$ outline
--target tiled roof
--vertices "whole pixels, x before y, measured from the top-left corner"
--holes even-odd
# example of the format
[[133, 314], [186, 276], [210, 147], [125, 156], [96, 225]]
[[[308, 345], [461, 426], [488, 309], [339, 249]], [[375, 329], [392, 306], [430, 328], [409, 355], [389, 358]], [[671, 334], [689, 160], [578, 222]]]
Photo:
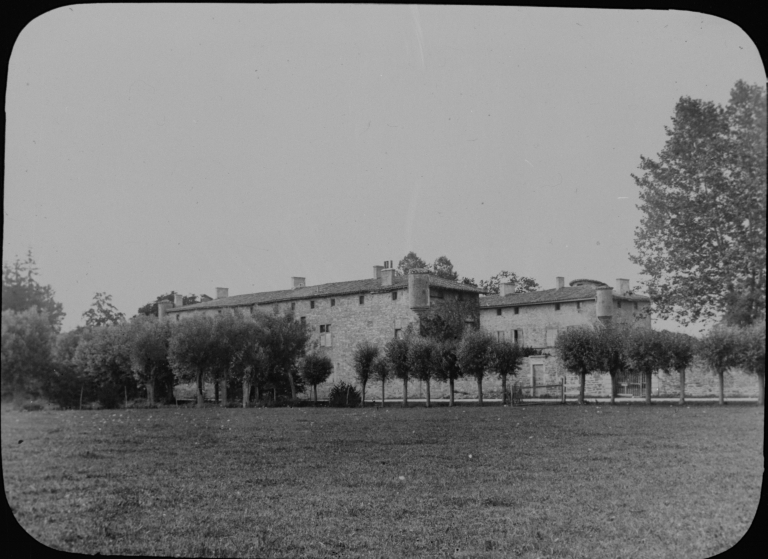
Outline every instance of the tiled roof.
[[[530, 305], [559, 302], [574, 301], [595, 300], [596, 285], [581, 285], [583, 286], [564, 287], [560, 289], [551, 289], [547, 290], [512, 294], [504, 296], [498, 295], [491, 295], [480, 298], [480, 308], [487, 308]], [[647, 296], [637, 295], [625, 295], [619, 296], [614, 293], [614, 298], [623, 300], [647, 302], [651, 300]]]
[[[395, 276], [392, 286], [381, 286], [382, 280], [375, 278], [322, 284], [315, 286], [307, 286], [293, 289], [238, 295], [180, 307], [168, 309], [169, 313], [189, 310], [245, 306], [270, 304], [285, 301], [347, 295], [361, 293], [384, 292], [407, 288], [408, 280], [406, 276]], [[429, 285], [445, 289], [475, 293], [486, 293], [482, 289], [437, 277], [429, 274]]]

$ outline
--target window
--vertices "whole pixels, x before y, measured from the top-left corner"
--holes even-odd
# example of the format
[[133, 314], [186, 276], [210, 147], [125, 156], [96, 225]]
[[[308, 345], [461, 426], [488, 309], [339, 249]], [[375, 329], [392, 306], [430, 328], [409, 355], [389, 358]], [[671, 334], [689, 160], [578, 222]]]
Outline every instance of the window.
[[576, 302], [576, 306], [577, 310], [580, 310], [581, 308], [581, 302]]
[[332, 307], [335, 306], [335, 298], [331, 298], [330, 302], [330, 306]]
[[219, 313], [217, 314], [221, 314], [222, 311], [220, 310], [216, 311]]
[[519, 314], [519, 307], [514, 307], [514, 314], [517, 315]]
[[324, 325], [320, 325], [320, 333], [325, 333], [326, 331], [326, 326]]
[[498, 316], [502, 316], [502, 310], [501, 308], [497, 308], [496, 311], [496, 315]]
[[559, 311], [560, 309], [560, 303], [555, 303], [555, 311]]
[[299, 318], [301, 319], [300, 320], [301, 324], [306, 324], [306, 318], [307, 317], [303, 316]]
[[179, 321], [180, 317], [180, 316], [177, 312], [176, 317], [176, 321]]
[[313, 309], [315, 308], [315, 302], [316, 301], [312, 300], [310, 302], [310, 308]]
[[392, 301], [397, 300], [397, 291], [393, 291], [392, 294]]
[[504, 335], [504, 331], [498, 331], [496, 332], [497, 336], [497, 340], [499, 341], [503, 341], [505, 337]]
[[394, 337], [397, 339], [402, 339], [402, 329], [397, 328], [396, 330], [395, 328], [395, 333]]
[[366, 298], [362, 295], [360, 296], [359, 297], [359, 304], [362, 305], [364, 304], [364, 299]]
[[523, 330], [519, 329], [517, 329], [513, 331], [513, 342], [522, 345], [523, 343]]
[[638, 303], [636, 302], [633, 303], [634, 309], [634, 310], [638, 310]]
[[619, 300], [617, 300], [617, 307], [620, 308], [621, 308], [621, 301]]
[[291, 310], [294, 311], [295, 309], [295, 304], [296, 306], [295, 302], [292, 302], [291, 305]]
[[558, 330], [555, 328], [546, 328], [546, 347], [554, 347], [558, 334]]

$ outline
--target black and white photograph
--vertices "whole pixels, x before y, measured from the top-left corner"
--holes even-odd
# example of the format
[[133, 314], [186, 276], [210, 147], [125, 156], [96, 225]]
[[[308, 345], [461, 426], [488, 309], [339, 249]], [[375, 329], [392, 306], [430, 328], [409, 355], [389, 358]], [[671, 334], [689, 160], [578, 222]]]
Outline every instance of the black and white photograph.
[[71, 554], [149, 557], [646, 559], [762, 556], [767, 544], [758, 527], [764, 472], [766, 280], [766, 69], [752, 24], [707, 11], [499, 5], [96, 3], [64, 5], [35, 13], [10, 37], [6, 72], [2, 268], [2, 474], [10, 555]]

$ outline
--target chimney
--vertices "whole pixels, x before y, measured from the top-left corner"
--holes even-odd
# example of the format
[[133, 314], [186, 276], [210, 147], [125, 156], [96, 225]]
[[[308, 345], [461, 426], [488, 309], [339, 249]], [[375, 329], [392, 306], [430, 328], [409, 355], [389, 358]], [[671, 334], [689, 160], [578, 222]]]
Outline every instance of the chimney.
[[626, 295], [630, 290], [629, 283], [629, 279], [616, 278], [616, 290], [618, 295]]
[[216, 299], [219, 299], [228, 297], [228, 288], [218, 287], [216, 289]]
[[294, 289], [305, 287], [306, 284], [305, 277], [291, 277], [291, 288]]
[[516, 284], [512, 282], [505, 283], [501, 283], [499, 287], [500, 287], [500, 295], [505, 296], [513, 294], [515, 291]]
[[373, 265], [373, 278], [378, 280], [381, 276], [381, 272], [384, 268], [384, 266], [377, 265]]
[[158, 319], [165, 319], [167, 310], [172, 306], [171, 301], [166, 300], [162, 300], [158, 302]]
[[557, 277], [556, 278], [556, 289], [559, 290], [564, 288], [565, 281], [564, 277], [559, 276]]
[[596, 314], [599, 321], [605, 324], [611, 321], [613, 312], [613, 288], [606, 286], [601, 286], [596, 288]]
[[183, 306], [183, 296], [180, 294], [174, 294], [174, 307], [179, 307]]
[[207, 302], [213, 300], [211, 297], [204, 294], [202, 294], [200, 298], [201, 300], [201, 302]]

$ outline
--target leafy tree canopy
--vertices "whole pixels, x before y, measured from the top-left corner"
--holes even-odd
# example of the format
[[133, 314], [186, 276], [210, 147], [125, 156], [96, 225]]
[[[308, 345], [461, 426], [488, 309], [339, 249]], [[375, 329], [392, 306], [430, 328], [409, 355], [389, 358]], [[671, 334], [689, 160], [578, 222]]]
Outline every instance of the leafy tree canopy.
[[535, 279], [524, 276], [519, 276], [513, 272], [504, 270], [493, 276], [488, 280], [480, 280], [479, 287], [486, 290], [490, 294], [498, 294], [500, 291], [500, 284], [511, 282], [515, 285], [514, 293], [519, 293], [535, 291], [539, 290], [541, 287]]
[[641, 223], [635, 232], [636, 254], [629, 256], [650, 279], [645, 283], [656, 314], [662, 318], [674, 318], [684, 324], [723, 316], [728, 323], [738, 325], [749, 324], [765, 316], [766, 234], [766, 88], [739, 81], [734, 86], [728, 106], [683, 96], [675, 107], [671, 128], [666, 128], [667, 142], [656, 160], [640, 156], [642, 175], [633, 177], [639, 188]]
[[453, 265], [449, 259], [445, 256], [439, 256], [434, 262], [432, 266], [432, 271], [436, 276], [453, 281], [458, 281], [458, 273], [453, 269]]
[[32, 253], [28, 251], [26, 260], [22, 261], [17, 258], [11, 265], [3, 261], [2, 272], [2, 310], [12, 310], [18, 312], [22, 312], [35, 306], [40, 313], [45, 312], [50, 324], [56, 331], [60, 331], [61, 323], [65, 315], [62, 304], [54, 300], [54, 292], [50, 285], [43, 286], [38, 283], [36, 279], [38, 272]]
[[91, 308], [84, 312], [82, 316], [85, 320], [86, 326], [95, 326], [116, 325], [125, 322], [125, 315], [119, 311], [111, 302], [112, 296], [104, 292], [97, 292], [94, 297]]
[[22, 312], [8, 310], [2, 311], [2, 319], [0, 360], [2, 387], [3, 392], [13, 392], [17, 394], [36, 388], [51, 368], [54, 337], [46, 312], [40, 313], [33, 307]]
[[411, 251], [398, 263], [398, 268], [403, 275], [407, 275], [411, 269], [421, 269], [430, 267], [424, 260], [417, 256], [415, 252]]
[[[157, 297], [154, 302], [148, 303], [138, 309], [138, 314], [157, 316], [158, 314], [158, 302], [165, 300], [173, 302], [176, 291], [171, 291], [170, 293], [164, 294]], [[196, 294], [191, 294], [183, 297], [183, 305], [190, 305], [201, 302]]]
[[451, 340], [459, 340], [470, 322], [476, 325], [479, 321], [479, 304], [477, 300], [468, 300], [448, 299], [439, 304], [431, 307], [420, 317], [420, 335], [440, 341]]

